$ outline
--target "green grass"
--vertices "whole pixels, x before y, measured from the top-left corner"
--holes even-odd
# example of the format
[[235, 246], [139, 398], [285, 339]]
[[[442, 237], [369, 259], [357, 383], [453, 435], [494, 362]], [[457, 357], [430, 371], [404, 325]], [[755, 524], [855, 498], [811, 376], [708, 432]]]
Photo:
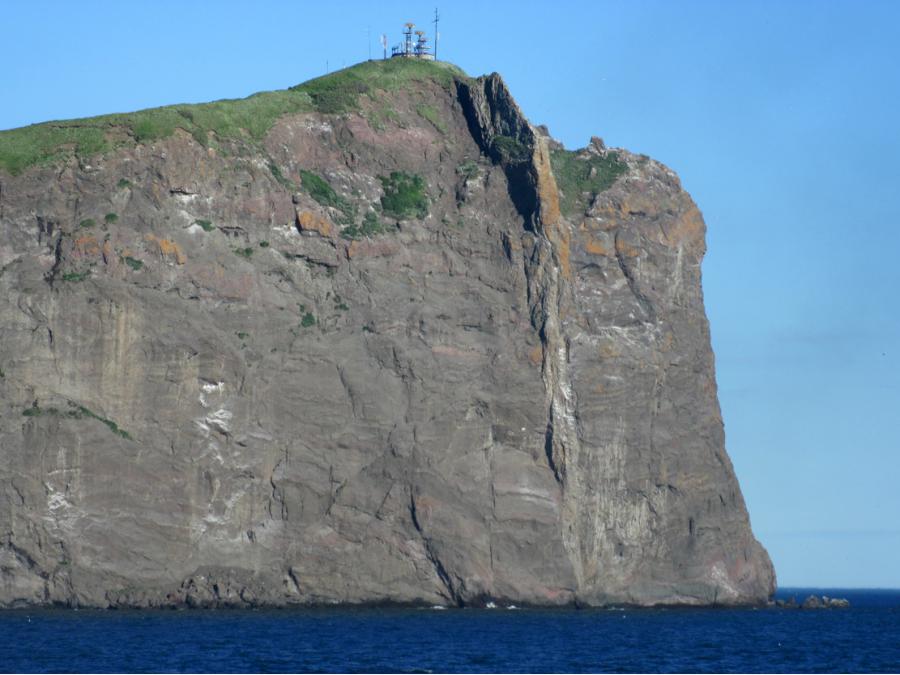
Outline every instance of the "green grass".
[[274, 162], [268, 162], [268, 168], [277, 182], [289, 191], [296, 192], [297, 188], [293, 181], [284, 176], [279, 167]]
[[378, 218], [374, 212], [371, 211], [366, 213], [361, 225], [354, 224], [344, 228], [341, 232], [342, 237], [349, 240], [353, 240], [385, 233], [388, 228]]
[[578, 151], [551, 150], [551, 164], [556, 181], [561, 193], [560, 206], [563, 213], [568, 216], [583, 214], [593, 197], [611, 187], [619, 176], [627, 171], [627, 165], [621, 161], [615, 152], [609, 152], [602, 156], [590, 155], [584, 159], [580, 157]]
[[90, 218], [82, 220], [79, 224], [79, 227], [84, 228], [91, 228], [95, 226], [97, 222], [93, 219]]
[[438, 130], [443, 134], [447, 135], [447, 127], [441, 119], [436, 109], [431, 106], [421, 104], [416, 107], [417, 114], [429, 122]]
[[128, 256], [124, 257], [124, 261], [131, 269], [135, 271], [139, 271], [145, 265], [141, 260]]
[[47, 163], [73, 153], [81, 157], [88, 157], [110, 149], [110, 144], [106, 138], [107, 124], [101, 127], [73, 122], [46, 123], [0, 132], [0, 167], [14, 176], [34, 165]]
[[420, 175], [403, 172], [392, 172], [389, 177], [379, 176], [384, 190], [384, 194], [381, 199], [381, 204], [384, 215], [401, 220], [414, 217], [421, 219], [428, 215], [429, 202], [425, 192], [426, 184]]
[[62, 281], [69, 282], [80, 282], [85, 280], [90, 275], [90, 271], [76, 272], [67, 272], [62, 274], [61, 277]]
[[300, 174], [303, 187], [315, 201], [324, 206], [338, 209], [343, 215], [338, 221], [342, 224], [352, 223], [356, 215], [356, 207], [345, 198], [337, 194], [331, 186], [320, 176], [310, 171], [301, 170]]
[[322, 113], [335, 114], [358, 110], [360, 95], [373, 93], [377, 90], [387, 90], [408, 89], [417, 82], [428, 80], [434, 81], [448, 89], [452, 86], [455, 79], [463, 79], [467, 77], [463, 71], [451, 64], [407, 59], [392, 59], [385, 61], [369, 61], [311, 80], [291, 89], [296, 92], [302, 92], [308, 95], [317, 111]]
[[310, 312], [306, 312], [303, 316], [300, 323], [301, 327], [306, 328], [313, 327], [316, 323], [316, 319], [314, 315]]
[[149, 142], [169, 137], [179, 128], [203, 145], [216, 145], [226, 141], [257, 144], [282, 115], [305, 112], [340, 113], [358, 109], [360, 95], [379, 90], [411, 89], [419, 81], [433, 81], [447, 88], [452, 87], [453, 81], [468, 77], [458, 67], [445, 63], [398, 59], [365, 62], [309, 81], [286, 90], [258, 93], [243, 99], [231, 99], [193, 105], [183, 104], [77, 120], [51, 122], [0, 132], [0, 170], [16, 175], [35, 165], [48, 164], [74, 155], [83, 159], [112, 150], [115, 146]]
[[116, 213], [107, 213], [104, 217], [105, 223], [109, 224], [113, 224], [117, 222], [119, 218]]
[[492, 144], [492, 149], [498, 160], [517, 163], [528, 160], [531, 156], [531, 152], [527, 146], [516, 139], [508, 136], [499, 135], [494, 137]]
[[207, 220], [195, 220], [194, 223], [202, 228], [206, 233], [213, 231], [215, 228], [211, 222]]

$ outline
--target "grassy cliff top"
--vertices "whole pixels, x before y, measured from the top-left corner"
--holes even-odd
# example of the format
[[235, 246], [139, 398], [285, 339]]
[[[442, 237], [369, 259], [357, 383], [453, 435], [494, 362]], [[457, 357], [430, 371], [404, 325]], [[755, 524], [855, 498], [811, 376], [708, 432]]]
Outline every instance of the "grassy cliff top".
[[381, 90], [406, 89], [421, 81], [432, 81], [449, 88], [455, 79], [466, 79], [466, 73], [450, 63], [401, 59], [382, 61], [367, 61], [306, 82], [286, 90], [258, 93], [242, 99], [228, 99], [202, 104], [183, 104], [74, 120], [48, 122], [0, 132], [0, 170], [16, 175], [35, 165], [49, 163], [72, 154], [88, 157], [125, 145], [148, 142], [171, 136], [177, 128], [188, 132], [201, 144], [208, 145], [222, 139], [257, 141], [263, 138], [278, 118], [286, 114], [305, 112], [342, 113], [357, 109], [359, 95]]

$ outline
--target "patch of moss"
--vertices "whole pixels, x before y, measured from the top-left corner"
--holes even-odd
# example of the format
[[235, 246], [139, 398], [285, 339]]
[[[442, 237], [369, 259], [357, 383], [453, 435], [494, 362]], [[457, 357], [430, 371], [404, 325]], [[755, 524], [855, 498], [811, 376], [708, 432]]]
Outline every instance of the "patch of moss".
[[270, 245], [268, 241], [264, 240], [262, 241], [260, 241], [258, 245], [259, 245], [260, 248], [268, 248]]
[[194, 223], [202, 228], [206, 232], [212, 232], [215, 228], [211, 222], [207, 220], [195, 220]]
[[122, 178], [117, 182], [117, 187], [120, 189], [128, 188], [132, 187], [132, 183], [128, 180], [124, 178]]
[[91, 218], [82, 220], [79, 224], [79, 227], [84, 228], [91, 228], [96, 225], [96, 221]]
[[249, 260], [252, 256], [255, 250], [254, 248], [250, 247], [246, 247], [244, 248], [237, 248], [233, 249], [234, 253]]
[[424, 218], [428, 215], [429, 203], [425, 190], [426, 186], [422, 177], [416, 174], [394, 171], [387, 177], [379, 176], [384, 192], [381, 201], [382, 210], [384, 215], [401, 220], [411, 218]]
[[131, 269], [135, 271], [139, 271], [145, 265], [141, 260], [128, 256], [124, 257], [124, 261]]
[[109, 224], [113, 224], [118, 221], [119, 217], [116, 213], [110, 213], [105, 214], [104, 219], [105, 223]]
[[316, 323], [316, 319], [314, 315], [310, 312], [306, 312], [303, 316], [300, 323], [301, 327], [306, 328], [314, 326]]
[[[132, 439], [131, 435], [126, 430], [120, 429], [114, 421], [107, 419], [80, 405], [76, 405], [75, 409], [80, 415], [94, 419], [99, 421], [108, 427], [110, 431], [119, 436], [128, 440]], [[70, 411], [69, 416], [73, 417], [77, 416]]]
[[[47, 409], [42, 409], [35, 403], [29, 408], [23, 409], [22, 415], [26, 417], [38, 417], [49, 412]], [[54, 410], [55, 413], [55, 409], [48, 409], [49, 410]]]
[[337, 194], [331, 186], [321, 177], [313, 172], [306, 170], [300, 170], [302, 186], [314, 200], [323, 206], [335, 208], [341, 212], [342, 217], [337, 220], [341, 224], [352, 223], [356, 216], [356, 207], [345, 198]]
[[627, 166], [615, 152], [608, 152], [603, 155], [580, 155], [578, 151], [551, 150], [551, 165], [560, 193], [560, 206], [563, 213], [567, 216], [582, 214], [596, 195], [610, 188], [619, 176], [626, 172]]
[[66, 272], [61, 275], [61, 280], [67, 282], [79, 282], [83, 281], [90, 275], [90, 271], [87, 270], [82, 272]]
[[72, 419], [81, 419], [85, 417], [97, 420], [101, 422], [114, 433], [123, 438], [130, 440], [132, 439], [131, 435], [126, 431], [118, 427], [117, 423], [101, 416], [83, 406], [69, 402], [70, 409], [65, 412], [53, 407], [47, 408], [41, 408], [35, 401], [30, 408], [26, 408], [22, 413], [25, 417], [55, 416]]

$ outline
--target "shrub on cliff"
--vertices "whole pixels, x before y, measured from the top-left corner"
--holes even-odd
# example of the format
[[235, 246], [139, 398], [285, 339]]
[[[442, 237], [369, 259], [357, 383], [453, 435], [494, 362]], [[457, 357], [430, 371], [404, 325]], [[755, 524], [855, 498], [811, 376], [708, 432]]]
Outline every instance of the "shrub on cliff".
[[411, 218], [425, 218], [428, 214], [429, 201], [425, 192], [426, 184], [420, 175], [394, 171], [388, 177], [378, 176], [384, 190], [384, 194], [381, 199], [383, 214], [401, 220]]

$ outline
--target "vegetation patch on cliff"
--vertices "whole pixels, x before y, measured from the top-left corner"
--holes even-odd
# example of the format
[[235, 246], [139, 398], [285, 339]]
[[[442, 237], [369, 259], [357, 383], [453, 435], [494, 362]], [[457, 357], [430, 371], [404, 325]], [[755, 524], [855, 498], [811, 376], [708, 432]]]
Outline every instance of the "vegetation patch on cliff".
[[336, 193], [332, 187], [322, 178], [311, 171], [301, 170], [300, 174], [303, 187], [315, 201], [324, 206], [335, 208], [341, 212], [343, 216], [340, 220], [344, 224], [352, 222], [356, 214], [356, 209], [354, 205], [344, 198]]
[[414, 217], [420, 219], [425, 218], [428, 214], [429, 201], [425, 191], [426, 186], [423, 178], [416, 174], [394, 171], [388, 177], [382, 176], [378, 177], [385, 191], [380, 201], [384, 215], [401, 220]]
[[111, 431], [115, 434], [128, 440], [132, 440], [132, 436], [126, 431], [120, 428], [117, 423], [107, 418], [101, 416], [83, 406], [69, 402], [70, 410], [62, 411], [54, 407], [42, 408], [35, 401], [31, 407], [23, 410], [23, 416], [28, 417], [54, 416], [72, 419], [90, 418], [102, 422]]
[[491, 147], [497, 161], [509, 162], [516, 163], [525, 161], [531, 157], [531, 151], [527, 146], [516, 139], [509, 136], [498, 135], [493, 139]]
[[387, 230], [386, 226], [377, 217], [375, 213], [370, 211], [365, 216], [362, 223], [358, 225], [353, 224], [345, 228], [341, 231], [341, 237], [351, 240], [382, 234]]
[[559, 149], [551, 151], [551, 165], [556, 182], [561, 194], [560, 204], [562, 212], [567, 216], [581, 215], [596, 195], [610, 188], [619, 176], [627, 171], [627, 165], [619, 159], [618, 154], [614, 152], [608, 152], [602, 155], [587, 155], [574, 151]]

